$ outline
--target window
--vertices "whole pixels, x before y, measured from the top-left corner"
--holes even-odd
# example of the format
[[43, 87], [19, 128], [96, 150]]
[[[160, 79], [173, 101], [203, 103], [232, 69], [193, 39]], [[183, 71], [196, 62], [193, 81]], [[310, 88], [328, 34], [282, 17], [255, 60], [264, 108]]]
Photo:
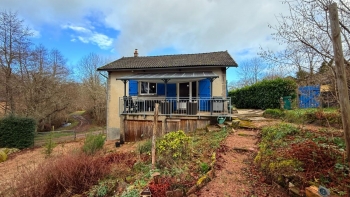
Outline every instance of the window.
[[145, 82], [141, 82], [141, 94], [156, 94], [157, 92], [157, 84], [155, 83]]

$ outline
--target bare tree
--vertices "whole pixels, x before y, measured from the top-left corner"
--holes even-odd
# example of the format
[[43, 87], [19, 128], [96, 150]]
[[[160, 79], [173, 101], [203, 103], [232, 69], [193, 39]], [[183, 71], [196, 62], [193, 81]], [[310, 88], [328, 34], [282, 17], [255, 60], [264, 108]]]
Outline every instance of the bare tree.
[[19, 114], [32, 117], [36, 119], [39, 125], [39, 130], [43, 130], [45, 125], [49, 126], [58, 124], [61, 122], [68, 110], [72, 99], [72, 93], [66, 91], [67, 84], [66, 79], [68, 72], [66, 65], [66, 61], [60, 52], [56, 50], [48, 51], [44, 46], [40, 45], [32, 50], [28, 49], [27, 54], [23, 53], [23, 58], [20, 62], [20, 72], [16, 75], [18, 95], [17, 97], [18, 111]]
[[273, 26], [269, 26], [276, 32], [272, 34], [274, 39], [281, 44], [285, 44], [292, 49], [296, 49], [311, 55], [308, 59], [317, 57], [320, 62], [324, 61], [328, 62], [334, 59], [333, 49], [332, 48], [331, 35], [328, 14], [328, 6], [333, 2], [339, 2], [340, 18], [341, 32], [343, 39], [342, 45], [344, 46], [344, 54], [346, 62], [348, 62], [350, 57], [350, 41], [349, 43], [350, 35], [350, 2], [345, 0], [286, 0], [282, 1], [289, 6], [289, 12], [287, 15], [281, 14], [276, 17], [279, 25]]
[[259, 56], [266, 61], [271, 65], [270, 69], [281, 68], [278, 70], [283, 71], [283, 75], [294, 73], [296, 77], [300, 83], [304, 82], [306, 85], [314, 83], [314, 78], [315, 70], [317, 70], [321, 64], [321, 60], [319, 56], [311, 49], [305, 46], [301, 43], [289, 43], [284, 50], [275, 52], [271, 50], [267, 50], [260, 48]]
[[29, 44], [29, 37], [32, 33], [28, 28], [23, 25], [23, 21], [18, 18], [17, 14], [10, 11], [0, 12], [0, 68], [2, 72], [4, 77], [3, 81], [5, 94], [5, 105], [4, 110], [5, 114], [15, 113], [16, 109], [14, 98], [14, 87], [13, 78], [15, 70], [18, 68], [17, 65], [19, 58], [19, 49], [24, 45]]
[[93, 117], [97, 123], [102, 124], [106, 122], [106, 104], [107, 100], [106, 93], [106, 78], [98, 72], [97, 73], [97, 68], [102, 66], [108, 62], [98, 55], [93, 53], [91, 53], [81, 59], [79, 63], [79, 67], [81, 71], [80, 73], [82, 78], [83, 85], [82, 90], [84, 93], [81, 95], [85, 96], [85, 100], [87, 105], [86, 108], [91, 110]]
[[[350, 24], [350, 1], [346, 0], [283, 0], [283, 3], [289, 5], [289, 13], [281, 14], [276, 17], [278, 25], [274, 26], [269, 26], [274, 32], [272, 35], [273, 39], [282, 45], [286, 46], [285, 50], [281, 51], [261, 50], [260, 55], [271, 64], [278, 65], [283, 65], [286, 69], [296, 68], [297, 76], [301, 85], [325, 84], [329, 84], [333, 85], [333, 90], [338, 90], [335, 81], [336, 76], [334, 62], [334, 57], [329, 19], [328, 5], [334, 2], [338, 3], [340, 31], [342, 38], [342, 44], [344, 51], [344, 59], [347, 73], [350, 74]], [[314, 75], [315, 71], [321, 67], [328, 72], [320, 72]], [[339, 100], [337, 91], [334, 91], [335, 99]]]
[[[242, 87], [254, 84], [256, 83], [263, 78], [266, 71], [267, 66], [264, 63], [262, 59], [256, 58], [252, 58], [241, 63], [239, 67], [237, 72], [239, 75], [239, 79], [236, 83], [236, 86], [241, 87]], [[232, 86], [231, 82], [230, 83]]]

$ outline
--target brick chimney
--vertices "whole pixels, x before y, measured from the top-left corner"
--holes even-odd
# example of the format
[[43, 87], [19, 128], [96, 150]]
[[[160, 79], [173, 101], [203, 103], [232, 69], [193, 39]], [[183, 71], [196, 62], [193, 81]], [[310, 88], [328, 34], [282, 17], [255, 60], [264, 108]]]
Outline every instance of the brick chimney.
[[134, 57], [138, 57], [138, 50], [136, 49], [135, 48]]

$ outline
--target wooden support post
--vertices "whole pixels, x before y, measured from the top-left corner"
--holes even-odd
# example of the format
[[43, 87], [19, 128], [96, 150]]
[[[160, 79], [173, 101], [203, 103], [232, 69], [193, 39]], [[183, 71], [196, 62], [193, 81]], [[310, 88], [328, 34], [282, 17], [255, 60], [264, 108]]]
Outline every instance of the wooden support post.
[[152, 157], [152, 169], [155, 169], [156, 151], [156, 139], [157, 129], [158, 117], [158, 113], [159, 103], [155, 103], [154, 118], [153, 132], [152, 137], [152, 153], [151, 151]]
[[336, 80], [338, 88], [339, 101], [342, 118], [342, 122], [345, 136], [346, 147], [347, 161], [350, 161], [350, 108], [348, 88], [347, 83], [347, 79], [345, 70], [343, 53], [341, 39], [341, 35], [339, 23], [338, 11], [336, 3], [332, 3], [329, 7], [329, 15], [332, 37], [335, 64]]

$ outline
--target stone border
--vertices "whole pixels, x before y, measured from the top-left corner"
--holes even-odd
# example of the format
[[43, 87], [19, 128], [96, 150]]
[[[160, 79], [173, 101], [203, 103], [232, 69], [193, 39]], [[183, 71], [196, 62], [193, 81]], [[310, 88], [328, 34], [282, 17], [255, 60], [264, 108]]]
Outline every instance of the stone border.
[[212, 156], [212, 161], [210, 165], [211, 169], [204, 175], [199, 178], [194, 186], [193, 186], [187, 191], [186, 196], [189, 196], [202, 188], [213, 179], [214, 179], [215, 175], [215, 167], [214, 169], [216, 162], [216, 152], [214, 152]]

